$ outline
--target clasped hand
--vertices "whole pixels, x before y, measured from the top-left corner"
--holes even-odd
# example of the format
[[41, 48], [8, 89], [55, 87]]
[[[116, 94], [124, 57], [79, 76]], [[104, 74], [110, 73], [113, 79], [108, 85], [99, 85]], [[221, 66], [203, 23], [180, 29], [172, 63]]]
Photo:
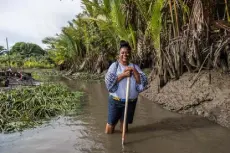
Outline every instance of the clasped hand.
[[132, 74], [133, 72], [134, 74], [135, 70], [134, 68], [129, 66], [128, 68], [127, 66], [123, 73], [125, 77], [130, 77]]

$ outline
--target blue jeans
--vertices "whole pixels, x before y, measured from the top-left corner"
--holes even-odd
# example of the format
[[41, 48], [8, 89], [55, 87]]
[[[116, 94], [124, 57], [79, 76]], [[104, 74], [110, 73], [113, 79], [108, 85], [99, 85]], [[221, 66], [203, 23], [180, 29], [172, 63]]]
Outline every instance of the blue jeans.
[[[108, 124], [112, 125], [116, 125], [119, 120], [122, 121], [124, 120], [124, 113], [125, 107], [125, 103], [117, 100], [114, 100], [112, 96], [110, 94], [108, 102]], [[137, 99], [133, 101], [128, 103], [127, 118], [127, 120], [126, 118], [128, 124], [132, 124], [133, 123], [133, 119], [135, 112], [136, 105], [137, 101]]]

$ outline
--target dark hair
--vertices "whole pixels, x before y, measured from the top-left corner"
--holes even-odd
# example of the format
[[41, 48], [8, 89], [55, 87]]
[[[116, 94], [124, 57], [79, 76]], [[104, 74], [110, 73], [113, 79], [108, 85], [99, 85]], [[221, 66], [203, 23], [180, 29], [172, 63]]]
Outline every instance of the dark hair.
[[131, 48], [128, 42], [123, 40], [121, 40], [120, 43], [120, 49], [126, 47], [124, 48], [128, 48], [128, 50], [131, 50]]

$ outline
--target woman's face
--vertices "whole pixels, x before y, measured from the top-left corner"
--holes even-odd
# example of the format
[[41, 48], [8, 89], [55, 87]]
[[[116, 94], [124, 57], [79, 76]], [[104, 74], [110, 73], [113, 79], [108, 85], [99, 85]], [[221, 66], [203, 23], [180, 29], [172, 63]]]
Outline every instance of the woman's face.
[[124, 47], [120, 49], [119, 58], [120, 61], [124, 62], [128, 62], [130, 57], [130, 50], [129, 52], [128, 48]]

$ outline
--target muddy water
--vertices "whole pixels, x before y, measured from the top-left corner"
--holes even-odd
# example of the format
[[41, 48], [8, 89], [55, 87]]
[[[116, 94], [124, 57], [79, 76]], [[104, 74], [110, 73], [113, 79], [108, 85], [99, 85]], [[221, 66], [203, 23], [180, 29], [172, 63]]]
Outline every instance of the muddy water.
[[134, 124], [129, 127], [129, 132], [127, 135], [127, 142], [124, 149], [122, 149], [121, 142], [121, 134], [117, 126], [115, 134], [109, 135], [104, 134], [104, 128], [107, 118], [107, 92], [103, 83], [80, 83], [76, 81], [64, 80], [67, 85], [74, 90], [81, 90], [86, 92], [88, 96], [81, 114], [75, 117], [69, 118], [60, 117], [47, 124], [40, 127], [19, 133], [4, 135], [0, 135], [0, 153], [90, 153], [118, 153], [122, 152], [139, 153], [230, 153], [230, 130], [224, 128], [205, 119], [189, 116], [180, 115], [164, 110], [155, 104], [140, 96], [138, 101]]

